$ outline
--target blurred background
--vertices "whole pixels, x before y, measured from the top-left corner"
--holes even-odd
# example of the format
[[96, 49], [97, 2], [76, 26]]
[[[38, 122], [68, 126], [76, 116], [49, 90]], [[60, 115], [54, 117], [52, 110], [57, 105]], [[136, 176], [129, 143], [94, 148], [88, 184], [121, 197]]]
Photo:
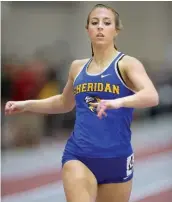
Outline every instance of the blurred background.
[[60, 173], [60, 162], [65, 142], [72, 131], [75, 119], [75, 110], [67, 114], [53, 115], [44, 115], [28, 113], [10, 116], [4, 116], [4, 105], [9, 100], [41, 99], [61, 93], [66, 82], [70, 65], [73, 60], [91, 57], [90, 42], [85, 29], [86, 21], [88, 14], [94, 5], [98, 3], [104, 3], [115, 8], [120, 15], [124, 28], [116, 40], [117, 48], [126, 54], [136, 57], [143, 63], [147, 72], [157, 89], [160, 97], [160, 102], [159, 106], [147, 109], [135, 110], [132, 128], [133, 132], [133, 145], [136, 155], [135, 175], [131, 202], [137, 202], [168, 202], [172, 201], [172, 119], [172, 6], [172, 2], [81, 2], [77, 1], [63, 2], [14, 2], [1, 2], [1, 119], [2, 183], [2, 201], [6, 202], [29, 201], [52, 201], [65, 202]]

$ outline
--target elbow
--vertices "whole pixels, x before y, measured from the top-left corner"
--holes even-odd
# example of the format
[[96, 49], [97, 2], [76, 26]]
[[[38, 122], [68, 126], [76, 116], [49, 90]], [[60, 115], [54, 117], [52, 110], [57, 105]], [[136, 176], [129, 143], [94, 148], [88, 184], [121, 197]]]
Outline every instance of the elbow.
[[159, 105], [159, 96], [157, 92], [156, 95], [157, 93], [156, 98], [156, 106]]
[[66, 107], [64, 110], [64, 113], [68, 113], [72, 111], [73, 111], [74, 107], [75, 106], [68, 106], [70, 107]]
[[63, 102], [63, 113], [68, 113], [72, 111], [73, 111], [73, 110], [75, 106], [75, 102], [72, 102], [72, 99], [71, 102]]
[[151, 102], [151, 106], [153, 107], [159, 105], [159, 96], [157, 92], [153, 92], [155, 93], [151, 93], [151, 100], [150, 98]]
[[75, 105], [75, 101], [73, 99], [69, 99], [64, 97], [62, 93], [61, 97], [61, 101], [62, 107], [61, 113], [68, 113], [72, 111], [74, 109]]

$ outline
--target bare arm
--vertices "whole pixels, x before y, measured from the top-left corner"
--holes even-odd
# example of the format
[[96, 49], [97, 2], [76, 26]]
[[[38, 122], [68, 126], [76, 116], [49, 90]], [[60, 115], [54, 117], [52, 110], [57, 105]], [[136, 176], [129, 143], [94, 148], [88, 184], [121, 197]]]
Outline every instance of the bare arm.
[[26, 102], [25, 109], [24, 111], [34, 112], [39, 113], [56, 114], [61, 113], [65, 113], [69, 112], [74, 108], [75, 104], [75, 100], [73, 92], [73, 69], [75, 68], [76, 64], [75, 60], [72, 64], [70, 69], [67, 83], [63, 90], [62, 94], [61, 94], [44, 99], [38, 100], [33, 100], [23, 101]]
[[5, 110], [6, 115], [11, 114], [20, 113], [25, 111], [39, 113], [50, 114], [54, 114], [65, 113], [69, 112], [74, 108], [75, 104], [75, 100], [73, 90], [73, 85], [74, 79], [83, 66], [88, 60], [89, 59], [85, 59], [81, 60], [77, 60], [73, 61], [70, 69], [67, 83], [61, 94], [44, 99], [38, 100], [17, 101], [10, 101], [6, 103]]
[[126, 56], [122, 59], [121, 64], [124, 68], [126, 74], [129, 79], [132, 83], [135, 89], [136, 89], [136, 93], [134, 95], [125, 97], [120, 99], [123, 99], [123, 105], [124, 107], [139, 108], [143, 108], [150, 107], [158, 105], [159, 101], [159, 97], [157, 92], [152, 82], [148, 76], [141, 62], [134, 58], [127, 56]]
[[78, 62], [76, 61], [75, 60], [72, 64], [70, 69], [67, 83], [64, 89], [63, 90], [62, 94], [61, 94], [44, 99], [36, 100], [16, 101], [18, 102], [12, 101], [7, 102], [5, 109], [6, 114], [11, 114], [24, 112], [24, 111], [40, 113], [48, 114], [52, 114], [65, 113], [70, 111], [74, 108], [75, 104], [75, 100], [73, 92], [73, 77], [76, 73], [77, 72]]
[[65, 113], [69, 112], [73, 109], [75, 105], [73, 96], [71, 92], [69, 92], [70, 85], [71, 81], [68, 80], [67, 84], [66, 85], [62, 94], [56, 95], [45, 99], [37, 100], [30, 100], [26, 101], [26, 106], [25, 111], [40, 113], [55, 114], [61, 113]]
[[157, 92], [152, 82], [148, 76], [142, 64], [137, 59], [127, 56], [125, 56], [119, 63], [120, 70], [122, 70], [122, 75], [123, 75], [125, 79], [124, 79], [128, 86], [133, 89], [136, 93], [133, 95], [111, 100], [101, 100], [100, 102], [96, 103], [91, 103], [92, 106], [97, 108], [98, 113], [97, 116], [102, 119], [102, 115], [107, 116], [106, 110], [109, 109], [118, 109], [122, 107], [131, 108], [143, 108], [150, 107], [158, 105], [159, 101], [159, 97]]

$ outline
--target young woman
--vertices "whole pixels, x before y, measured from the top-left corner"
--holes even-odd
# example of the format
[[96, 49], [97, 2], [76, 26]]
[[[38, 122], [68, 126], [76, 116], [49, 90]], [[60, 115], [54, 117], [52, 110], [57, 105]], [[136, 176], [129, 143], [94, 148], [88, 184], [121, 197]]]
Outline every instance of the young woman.
[[114, 39], [122, 28], [118, 13], [113, 9], [105, 5], [99, 4], [93, 8], [88, 17], [86, 28], [91, 41], [92, 51], [92, 55], [91, 59], [75, 60], [71, 66], [67, 83], [62, 94], [45, 99], [39, 100], [32, 100], [15, 102], [11, 101], [7, 103], [5, 109], [7, 114], [26, 111], [41, 113], [65, 113], [71, 111], [76, 105], [76, 119], [74, 129], [70, 137], [67, 142], [62, 159], [62, 166], [63, 182], [66, 198], [68, 202], [128, 202], [130, 197], [132, 186], [134, 156], [131, 144], [131, 134], [130, 127], [132, 120], [133, 108], [142, 108], [156, 106], [159, 100], [157, 92], [154, 86], [145, 71], [144, 67], [137, 59], [124, 54], [118, 51], [114, 45]]

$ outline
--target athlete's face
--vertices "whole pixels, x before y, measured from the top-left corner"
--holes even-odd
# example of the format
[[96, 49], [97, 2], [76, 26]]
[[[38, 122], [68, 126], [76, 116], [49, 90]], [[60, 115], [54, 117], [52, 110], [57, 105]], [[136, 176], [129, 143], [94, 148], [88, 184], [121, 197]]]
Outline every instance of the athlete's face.
[[91, 13], [89, 19], [89, 23], [87, 27], [88, 34], [93, 44], [106, 44], [113, 43], [113, 40], [117, 33], [115, 25], [115, 18], [114, 14], [110, 9], [104, 8], [95, 8]]

